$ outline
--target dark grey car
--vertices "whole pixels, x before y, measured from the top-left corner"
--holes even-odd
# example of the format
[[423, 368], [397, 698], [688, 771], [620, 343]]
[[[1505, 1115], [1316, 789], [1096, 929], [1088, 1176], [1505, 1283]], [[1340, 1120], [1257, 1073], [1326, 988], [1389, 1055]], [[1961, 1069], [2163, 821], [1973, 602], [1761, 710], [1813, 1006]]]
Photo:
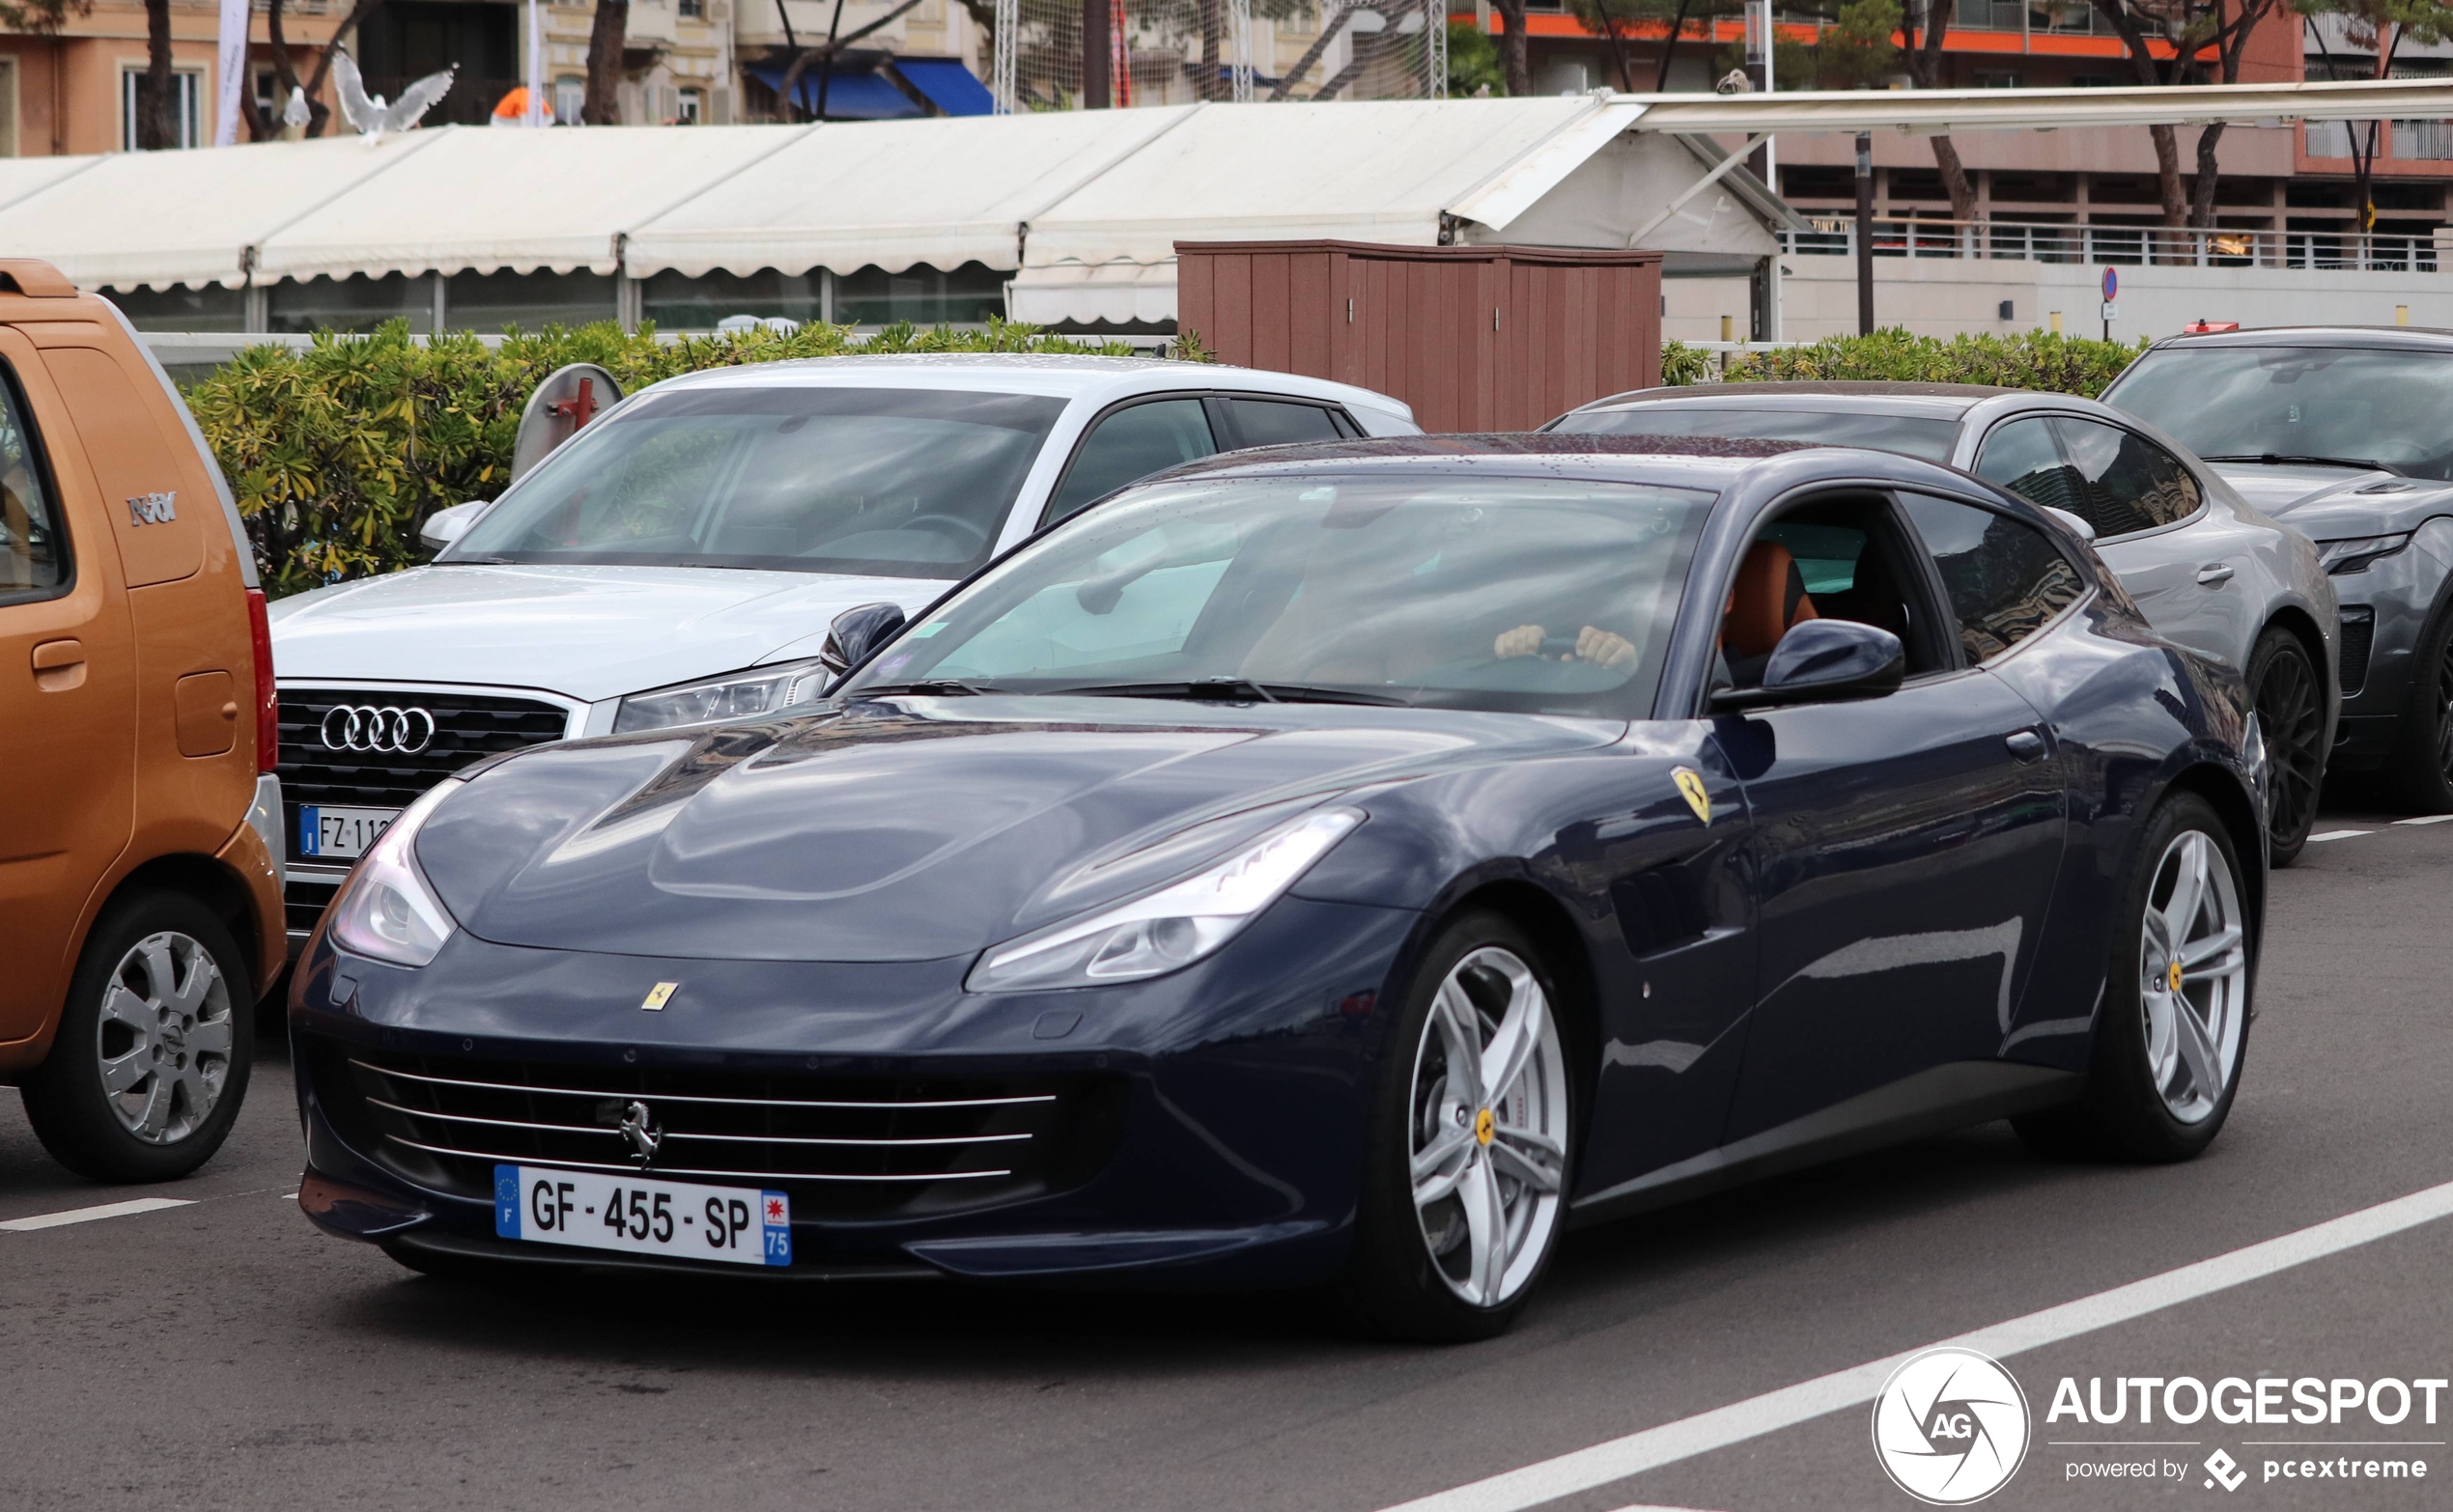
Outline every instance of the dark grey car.
[[2105, 394], [2105, 400], [2178, 435], [2258, 508], [2314, 539], [2341, 601], [2343, 708], [2333, 769], [2377, 771], [2394, 797], [2419, 813], [2453, 812], [2453, 332], [2386, 327], [2295, 327], [2170, 339], [2149, 349]]
[[1572, 432], [1775, 438], [1872, 447], [1916, 455], [1977, 473], [2057, 513], [2093, 546], [2157, 630], [2175, 642], [2245, 670], [2273, 771], [2270, 817], [2270, 859], [2279, 866], [2297, 856], [2312, 826], [2339, 707], [2334, 588], [2307, 539], [2254, 508], [2170, 434], [2100, 403], [2066, 395], [1954, 383], [1731, 383], [1635, 391], [1593, 402], [1554, 421], [1548, 429]]

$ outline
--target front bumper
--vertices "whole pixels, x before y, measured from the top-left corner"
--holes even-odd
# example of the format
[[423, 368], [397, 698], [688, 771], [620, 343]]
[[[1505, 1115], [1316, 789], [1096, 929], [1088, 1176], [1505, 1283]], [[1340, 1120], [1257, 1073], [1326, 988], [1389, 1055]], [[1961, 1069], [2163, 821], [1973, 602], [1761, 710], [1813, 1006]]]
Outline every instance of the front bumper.
[[[743, 1162], [741, 1185], [783, 1183], [794, 1198], [794, 1265], [775, 1274], [811, 1279], [934, 1273], [986, 1279], [1098, 1278], [1121, 1284], [1201, 1286], [1306, 1285], [1335, 1274], [1348, 1241], [1388, 989], [1420, 916], [1403, 911], [1285, 898], [1217, 957], [1165, 979], [1087, 991], [980, 996], [960, 988], [968, 961], [831, 965], [651, 960], [498, 946], [458, 936], [431, 966], [409, 972], [338, 954], [317, 936], [295, 975], [290, 1024], [308, 1158], [300, 1206], [326, 1232], [378, 1243], [533, 1261], [735, 1274], [738, 1270], [495, 1241], [488, 1161], [622, 1162], [618, 1139], [601, 1157], [557, 1110], [515, 1120], [557, 1130], [494, 1128], [502, 1105], [428, 1103], [418, 1088], [506, 1083], [667, 1102], [690, 1118], [730, 1116], [737, 1087], [775, 1104], [861, 1107], [819, 1159], [744, 1141], [690, 1146], [678, 1121], [666, 1146]], [[1002, 1179], [965, 1180], [981, 1162], [868, 1137], [885, 1134], [992, 1135]], [[953, 1123], [928, 1106], [999, 1100], [1029, 1106]], [[643, 1175], [719, 1183], [662, 1153]], [[642, 1011], [644, 991], [659, 980], [684, 984], [663, 1010]], [[585, 1103], [550, 1089], [528, 1106], [564, 1111]], [[427, 1106], [467, 1121], [419, 1122]]]
[[2418, 648], [2453, 563], [2439, 552], [2453, 546], [2453, 532], [2426, 528], [2403, 550], [2333, 578], [2341, 610], [2343, 700], [2330, 765], [2337, 770], [2371, 770], [2391, 754], [2409, 701]]

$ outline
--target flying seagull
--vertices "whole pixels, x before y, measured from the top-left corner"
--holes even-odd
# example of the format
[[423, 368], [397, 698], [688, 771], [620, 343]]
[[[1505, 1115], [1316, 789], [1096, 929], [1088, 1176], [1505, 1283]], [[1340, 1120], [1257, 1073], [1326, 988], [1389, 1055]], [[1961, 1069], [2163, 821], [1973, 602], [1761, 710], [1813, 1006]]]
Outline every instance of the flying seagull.
[[372, 145], [388, 133], [410, 129], [451, 89], [457, 65], [413, 81], [403, 89], [399, 101], [387, 103], [382, 96], [368, 97], [358, 68], [346, 49], [336, 49], [332, 71], [343, 118]]
[[303, 87], [294, 87], [291, 96], [282, 112], [281, 119], [284, 126], [293, 128], [302, 127], [311, 123], [312, 113], [305, 99]]

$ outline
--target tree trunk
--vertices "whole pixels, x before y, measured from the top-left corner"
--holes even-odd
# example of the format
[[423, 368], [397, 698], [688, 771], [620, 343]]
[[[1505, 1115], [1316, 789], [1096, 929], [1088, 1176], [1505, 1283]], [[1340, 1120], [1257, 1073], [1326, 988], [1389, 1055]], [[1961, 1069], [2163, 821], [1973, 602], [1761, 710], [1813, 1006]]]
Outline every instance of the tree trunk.
[[1654, 93], [1667, 93], [1676, 47], [1680, 38], [1691, 0], [1679, 0], [1678, 7], [1665, 39], [1655, 81]]
[[162, 150], [178, 145], [177, 125], [173, 109], [174, 73], [169, 0], [145, 0], [148, 40], [148, 66], [139, 94], [136, 112], [137, 147], [142, 150]]
[[2196, 148], [2197, 165], [2189, 224], [2200, 229], [2213, 228], [2216, 191], [2219, 181], [2216, 149], [2225, 127], [2225, 123], [2215, 121], [2202, 129]]
[[1492, 0], [1505, 24], [1499, 46], [1508, 96], [1522, 98], [1534, 93], [1529, 70], [1526, 38], [1526, 0]]
[[334, 50], [344, 44], [381, 6], [382, 0], [356, 0], [318, 60], [316, 67], [303, 86], [311, 118], [302, 135], [310, 138], [321, 136], [331, 116], [330, 108], [321, 101]]
[[2187, 225], [2188, 204], [2182, 183], [2177, 130], [2172, 125], [2158, 125], [2150, 127], [2151, 138], [2157, 154], [2158, 174], [2158, 188], [2165, 225], [2170, 228]]
[[1621, 33], [1619, 15], [1612, 6], [1612, 0], [1596, 0], [1596, 9], [1604, 27], [1606, 38], [1610, 45], [1619, 78], [1619, 87], [1621, 92], [1633, 93], [1629, 61], [1624, 38]]
[[629, 0], [597, 0], [587, 53], [585, 86], [581, 115], [583, 124], [591, 126], [614, 126], [620, 124], [618, 90], [623, 71], [623, 53]]
[[[1939, 88], [1942, 75], [1942, 49], [1954, 10], [1954, 0], [1930, 0], [1923, 42], [1916, 42], [1911, 24], [1906, 59], [1913, 84], [1920, 89]], [[1975, 196], [1954, 144], [1946, 134], [1931, 138], [1935, 160], [1952, 207], [1954, 220], [1973, 221], [1977, 214]]]

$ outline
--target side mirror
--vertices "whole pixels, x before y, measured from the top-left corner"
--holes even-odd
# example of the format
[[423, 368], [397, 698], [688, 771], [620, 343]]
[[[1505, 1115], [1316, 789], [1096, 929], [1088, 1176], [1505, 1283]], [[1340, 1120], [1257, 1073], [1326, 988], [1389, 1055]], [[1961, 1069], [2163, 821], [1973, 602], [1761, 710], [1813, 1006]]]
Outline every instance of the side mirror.
[[907, 619], [902, 607], [890, 602], [875, 602], [855, 607], [834, 616], [819, 654], [819, 660], [838, 677], [866, 659], [868, 656], [902, 629]]
[[492, 500], [472, 500], [438, 511], [429, 517], [419, 530], [419, 539], [424, 545], [437, 551], [442, 550], [461, 538], [490, 505]]
[[2097, 533], [2092, 524], [2081, 517], [2070, 511], [2051, 506], [2039, 506], [2043, 512], [2071, 530], [2082, 540], [2091, 544], [2095, 541]]
[[1723, 689], [1711, 695], [1712, 708], [1728, 710], [1875, 698], [1894, 692], [1903, 680], [1905, 659], [1902, 641], [1889, 631], [1858, 622], [1818, 618], [1797, 624], [1788, 630], [1769, 656], [1760, 686]]

